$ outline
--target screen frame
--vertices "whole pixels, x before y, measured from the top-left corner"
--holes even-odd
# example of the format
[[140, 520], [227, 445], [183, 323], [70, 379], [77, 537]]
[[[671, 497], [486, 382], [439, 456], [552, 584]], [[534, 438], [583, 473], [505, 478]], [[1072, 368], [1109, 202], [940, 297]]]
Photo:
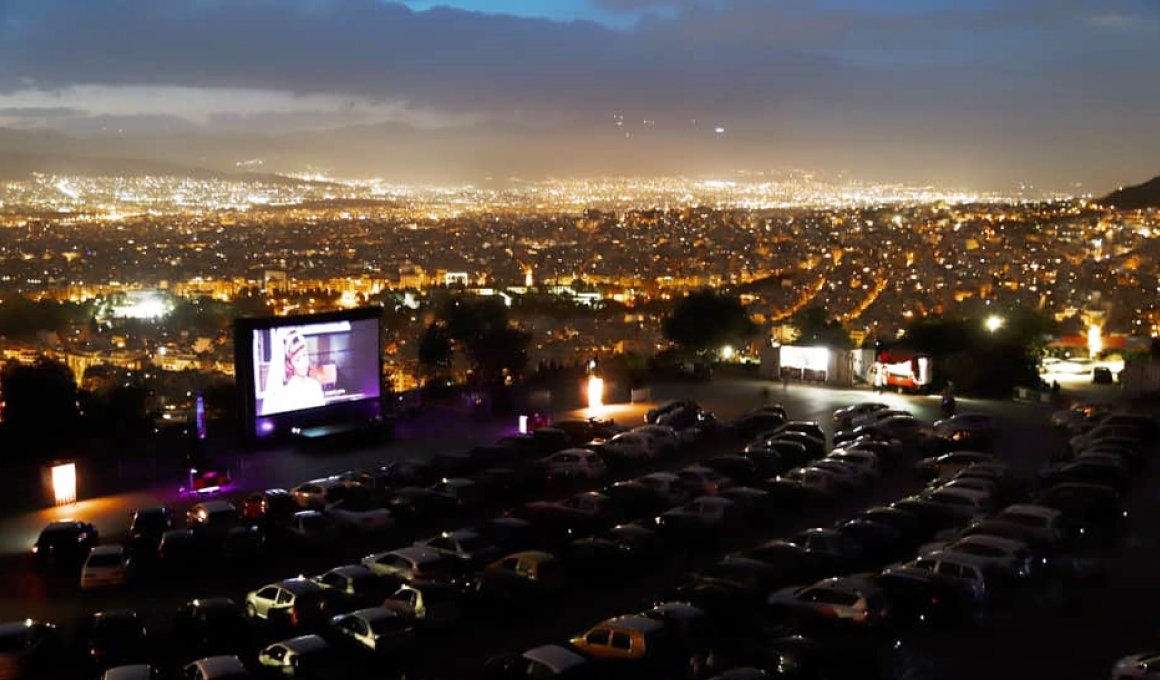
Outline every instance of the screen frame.
[[[251, 443], [282, 438], [308, 427], [365, 422], [369, 425], [382, 419], [382, 399], [386, 392], [383, 377], [383, 307], [371, 306], [349, 310], [285, 316], [239, 317], [234, 320], [235, 381], [238, 391], [240, 421], [244, 439]], [[346, 321], [352, 322], [369, 320], [376, 321], [376, 356], [374, 361], [380, 396], [341, 402], [307, 410], [296, 410], [258, 417], [253, 350], [253, 338], [255, 332], [290, 326], [301, 326]]]

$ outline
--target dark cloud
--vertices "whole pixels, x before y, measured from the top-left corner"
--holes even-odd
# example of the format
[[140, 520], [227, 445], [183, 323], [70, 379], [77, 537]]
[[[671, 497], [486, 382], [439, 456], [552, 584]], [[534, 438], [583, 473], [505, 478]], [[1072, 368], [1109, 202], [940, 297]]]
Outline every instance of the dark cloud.
[[[674, 130], [692, 118], [729, 127], [732, 140], [745, 139], [750, 160], [791, 152], [868, 166], [881, 157], [900, 167], [918, 167], [934, 153], [950, 168], [956, 157], [984, 166], [987, 155], [1033, 169], [1093, 158], [1103, 149], [1128, 148], [1134, 159], [1160, 152], [1152, 130], [1160, 105], [1153, 65], [1160, 62], [1160, 5], [1153, 0], [893, 1], [889, 3], [853, 0], [597, 0], [602, 9], [646, 16], [631, 30], [614, 30], [586, 20], [564, 23], [439, 8], [424, 13], [379, 0], [0, 0], [0, 92], [79, 85], [173, 86], [256, 89], [394, 103], [416, 110], [542, 125], [607, 120], [613, 112], [659, 121]], [[309, 128], [346, 122], [342, 111], [306, 111], [211, 115], [208, 124], [239, 132], [274, 124]], [[165, 116], [145, 119], [157, 131], [181, 126]], [[97, 118], [80, 124], [86, 129], [114, 122]], [[44, 111], [42, 120], [74, 115]]]

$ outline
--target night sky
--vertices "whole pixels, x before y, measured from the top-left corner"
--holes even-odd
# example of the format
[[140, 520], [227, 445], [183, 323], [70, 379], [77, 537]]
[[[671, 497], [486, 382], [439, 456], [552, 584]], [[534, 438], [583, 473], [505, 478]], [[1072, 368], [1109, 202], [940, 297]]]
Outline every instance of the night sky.
[[[991, 189], [1026, 182], [1062, 190], [1098, 192], [1160, 173], [1160, 77], [1160, 3], [1155, 0], [1036, 0], [960, 2], [941, 0], [461, 0], [456, 2], [357, 0], [0, 0], [0, 128], [0, 143], [18, 131], [23, 144], [45, 130], [79, 135], [275, 135], [392, 123], [419, 127], [418, 135], [452, 127], [462, 136], [525, 129], [528, 146], [548, 140], [580, 157], [617, 139], [658, 151], [655, 173], [795, 166]], [[615, 156], [603, 168], [597, 158], [559, 168], [618, 173]], [[696, 150], [681, 155], [660, 152], [683, 143]], [[698, 168], [702, 155], [714, 161]]]

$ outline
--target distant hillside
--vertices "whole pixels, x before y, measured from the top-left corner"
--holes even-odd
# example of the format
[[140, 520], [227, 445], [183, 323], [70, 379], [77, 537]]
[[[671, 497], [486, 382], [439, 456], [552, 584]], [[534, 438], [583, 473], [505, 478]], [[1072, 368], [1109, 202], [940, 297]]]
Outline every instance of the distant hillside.
[[1099, 200], [1101, 204], [1110, 205], [1124, 209], [1136, 209], [1152, 207], [1160, 207], [1160, 176], [1141, 184], [1120, 189]]
[[223, 172], [201, 167], [161, 161], [121, 158], [69, 156], [0, 151], [0, 181], [18, 181], [26, 179], [35, 173], [90, 177], [141, 177], [145, 176], [261, 182], [268, 184], [293, 185], [338, 186], [330, 182], [311, 180], [302, 180], [273, 173]]

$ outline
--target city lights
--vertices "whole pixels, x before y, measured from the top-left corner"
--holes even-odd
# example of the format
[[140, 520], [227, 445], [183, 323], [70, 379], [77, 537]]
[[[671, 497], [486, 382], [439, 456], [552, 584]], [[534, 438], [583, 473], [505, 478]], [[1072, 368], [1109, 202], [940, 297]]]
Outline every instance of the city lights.
[[997, 315], [990, 315], [985, 320], [984, 324], [987, 330], [992, 333], [995, 333], [1005, 325], [1005, 320], [1001, 317]]
[[1104, 346], [1101, 327], [1092, 323], [1087, 330], [1087, 345], [1090, 358], [1094, 359], [1102, 351]]

